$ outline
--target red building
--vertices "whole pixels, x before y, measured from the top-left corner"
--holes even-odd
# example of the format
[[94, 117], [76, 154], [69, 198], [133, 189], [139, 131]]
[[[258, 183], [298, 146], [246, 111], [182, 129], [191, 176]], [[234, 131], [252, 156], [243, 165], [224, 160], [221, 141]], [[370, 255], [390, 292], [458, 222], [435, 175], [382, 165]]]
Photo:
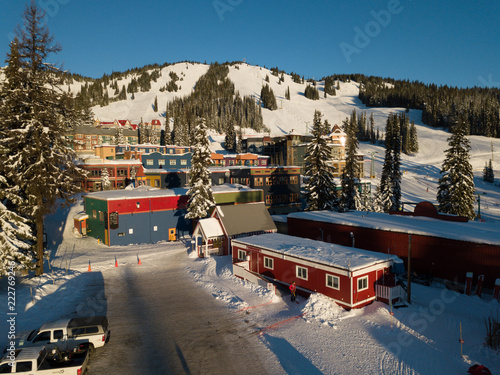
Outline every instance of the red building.
[[495, 280], [500, 277], [500, 238], [498, 225], [482, 222], [461, 222], [442, 220], [439, 215], [433, 217], [423, 216], [421, 210], [419, 216], [405, 216], [382, 213], [356, 211], [343, 213], [324, 211], [293, 213], [287, 216], [288, 232], [297, 236], [324, 241], [341, 245], [376, 251], [386, 254], [393, 254], [404, 260], [407, 267], [408, 253], [411, 249], [411, 271], [421, 275], [425, 275], [463, 283], [467, 272], [473, 272], [474, 276], [485, 275], [484, 287], [493, 288]]
[[245, 266], [250, 272], [259, 274], [269, 279], [288, 285], [295, 280], [298, 292], [309, 294], [315, 292], [323, 294], [331, 298], [338, 304], [348, 309], [362, 307], [372, 302], [376, 297], [377, 284], [385, 284], [385, 279], [393, 280], [393, 275], [388, 271], [397, 257], [375, 252], [276, 233], [270, 233], [232, 240], [232, 253], [233, 263], [246, 262]]

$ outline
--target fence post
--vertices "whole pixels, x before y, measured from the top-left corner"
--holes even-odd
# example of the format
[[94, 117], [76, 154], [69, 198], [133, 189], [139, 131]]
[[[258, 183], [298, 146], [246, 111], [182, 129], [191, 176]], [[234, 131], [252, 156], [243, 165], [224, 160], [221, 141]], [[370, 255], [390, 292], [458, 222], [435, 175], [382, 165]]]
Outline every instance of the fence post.
[[467, 272], [466, 277], [466, 287], [465, 294], [469, 296], [471, 295], [472, 288], [472, 284], [473, 272]]
[[496, 279], [495, 283], [494, 294], [494, 299], [495, 299], [500, 302], [500, 279]]

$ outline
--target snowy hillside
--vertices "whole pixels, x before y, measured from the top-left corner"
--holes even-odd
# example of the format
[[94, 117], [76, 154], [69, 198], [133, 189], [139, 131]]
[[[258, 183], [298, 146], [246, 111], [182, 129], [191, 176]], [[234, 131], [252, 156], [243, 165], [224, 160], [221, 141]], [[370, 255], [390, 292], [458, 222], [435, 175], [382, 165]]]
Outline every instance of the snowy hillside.
[[[269, 83], [276, 97], [278, 109], [274, 111], [267, 109], [262, 110], [264, 125], [269, 128], [272, 135], [281, 135], [289, 133], [292, 129], [303, 134], [309, 133], [315, 109], [319, 110], [330, 124], [339, 124], [355, 110], [359, 113], [366, 112], [368, 117], [373, 113], [376, 129], [383, 133], [387, 117], [390, 113], [401, 112], [405, 108], [369, 108], [362, 104], [358, 97], [358, 82], [340, 83], [340, 87], [335, 96], [324, 97], [324, 82], [316, 83], [320, 93], [320, 100], [309, 100], [303, 94], [308, 83], [301, 84], [293, 82], [291, 75], [284, 75], [284, 81], [279, 85], [279, 79], [266, 68], [240, 63], [229, 67], [229, 79], [235, 84], [235, 88], [242, 96], [249, 95], [259, 98], [262, 85], [266, 83], [265, 79], [269, 76]], [[189, 95], [200, 76], [207, 72], [209, 65], [194, 63], [178, 63], [163, 68], [158, 82], [152, 82], [151, 91], [135, 93], [135, 100], [129, 99], [112, 103], [104, 107], [93, 107], [94, 115], [102, 121], [112, 121], [116, 119], [128, 119], [137, 124], [142, 119], [148, 122], [155, 118], [160, 118], [168, 101], [177, 96]], [[410, 110], [409, 117], [416, 124], [419, 142], [419, 153], [414, 156], [402, 155], [403, 185], [403, 202], [414, 202], [423, 199], [436, 203], [437, 182], [447, 146], [447, 138], [451, 135], [445, 131], [432, 128], [423, 124], [421, 110]], [[500, 177], [500, 139], [477, 136], [471, 136], [471, 163], [474, 169], [476, 188], [481, 197], [481, 213], [487, 217], [500, 219], [500, 188], [482, 182], [482, 171], [486, 163], [493, 157], [493, 167], [496, 178]], [[371, 165], [371, 155], [374, 155], [374, 170], [377, 177], [372, 182], [376, 187], [383, 162], [385, 149], [381, 146], [361, 142], [360, 150], [365, 156], [365, 176], [369, 176]], [[176, 83], [182, 88], [177, 92], [158, 91], [170, 81], [169, 72], [174, 72], [182, 79]], [[211, 133], [212, 151], [222, 151], [224, 136]], [[133, 76], [118, 81], [118, 87], [127, 86]], [[159, 112], [154, 112], [152, 106], [156, 96], [158, 100]], [[286, 100], [284, 96], [286, 88], [290, 88], [291, 100]], [[255, 135], [252, 129], [244, 129], [247, 136]], [[108, 95], [113, 96], [112, 89]]]

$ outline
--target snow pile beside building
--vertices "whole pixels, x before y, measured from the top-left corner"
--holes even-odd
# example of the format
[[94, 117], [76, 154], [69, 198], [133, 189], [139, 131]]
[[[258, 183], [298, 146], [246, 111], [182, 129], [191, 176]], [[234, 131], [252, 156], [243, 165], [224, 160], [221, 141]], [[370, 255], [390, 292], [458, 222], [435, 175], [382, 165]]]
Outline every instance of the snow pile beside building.
[[321, 294], [313, 294], [308, 298], [306, 306], [302, 310], [303, 313], [305, 313], [304, 317], [306, 321], [310, 322], [314, 319], [318, 321], [323, 325], [336, 328], [336, 326], [340, 319], [341, 315], [347, 312], [346, 310], [342, 308], [329, 298]]

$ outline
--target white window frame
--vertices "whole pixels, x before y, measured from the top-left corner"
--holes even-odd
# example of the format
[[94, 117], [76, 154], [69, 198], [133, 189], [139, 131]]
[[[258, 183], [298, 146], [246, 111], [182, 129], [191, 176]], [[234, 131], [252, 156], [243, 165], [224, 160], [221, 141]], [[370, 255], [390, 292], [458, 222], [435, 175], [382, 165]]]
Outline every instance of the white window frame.
[[170, 161], [170, 165], [176, 165], [177, 163], [176, 164], [177, 160], [175, 159], [171, 159]]
[[[325, 282], [327, 287], [330, 288], [337, 290], [340, 290], [340, 278], [337, 276], [329, 274], [326, 274], [326, 277]], [[332, 283], [329, 286], [329, 278], [331, 278]], [[335, 287], [335, 278], [337, 282], [337, 287]]]
[[165, 166], [165, 159], [159, 159], [158, 162], [158, 164], [163, 166], [164, 164]]
[[245, 250], [238, 249], [238, 259], [244, 261], [246, 260], [246, 256], [247, 254]]
[[183, 165], [187, 165], [187, 160], [185, 159], [181, 159], [180, 163], [181, 162], [180, 164]]
[[[296, 277], [303, 280], [308, 280], [308, 270], [307, 268], [302, 266], [296, 265]], [[305, 271], [305, 276], [303, 275], [304, 273]]]
[[[357, 279], [358, 291], [362, 291], [368, 289], [368, 276], [364, 276]], [[366, 282], [366, 286], [360, 288], [360, 283], [361, 281], [364, 285]]]
[[264, 255], [263, 265], [264, 263], [264, 268], [265, 268], [269, 269], [274, 270], [274, 259], [269, 257], [265, 257]]
[[146, 165], [154, 165], [154, 160], [152, 159], [147, 159], [146, 161]]

